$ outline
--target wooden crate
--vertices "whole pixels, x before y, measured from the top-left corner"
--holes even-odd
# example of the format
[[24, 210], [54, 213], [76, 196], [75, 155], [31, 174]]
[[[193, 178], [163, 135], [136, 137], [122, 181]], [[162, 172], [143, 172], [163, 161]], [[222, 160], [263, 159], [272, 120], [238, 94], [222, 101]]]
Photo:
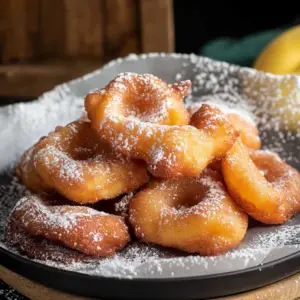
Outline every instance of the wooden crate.
[[132, 53], [163, 52], [172, 52], [174, 48], [174, 33], [172, 0], [33, 0], [6, 0], [0, 2], [0, 96], [21, 97], [35, 97], [59, 83], [72, 79], [98, 68], [104, 63], [112, 59]]

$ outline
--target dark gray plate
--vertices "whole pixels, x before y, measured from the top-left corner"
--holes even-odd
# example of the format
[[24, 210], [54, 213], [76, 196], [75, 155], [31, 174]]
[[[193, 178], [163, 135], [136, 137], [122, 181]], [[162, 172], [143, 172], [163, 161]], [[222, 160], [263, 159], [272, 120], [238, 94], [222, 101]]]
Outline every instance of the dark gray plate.
[[[287, 123], [285, 108], [279, 112], [275, 108], [277, 103], [282, 100], [281, 89], [286, 86], [286, 99], [292, 103], [299, 95], [299, 90], [293, 88], [298, 79], [294, 76], [279, 77], [260, 73], [253, 70], [230, 65], [193, 55], [179, 55], [152, 54], [139, 56], [132, 55], [122, 60], [113, 61], [100, 70], [71, 82], [61, 85], [30, 104], [21, 104], [0, 108], [0, 124], [7, 124], [0, 131], [1, 144], [0, 149], [0, 204], [1, 208], [0, 219], [0, 240], [10, 210], [23, 192], [22, 188], [15, 182], [9, 170], [21, 153], [42, 135], [46, 134], [58, 124], [65, 124], [80, 116], [83, 111], [83, 97], [91, 90], [102, 87], [120, 72], [152, 73], [169, 82], [185, 79], [191, 79], [193, 86], [192, 94], [186, 98], [187, 102], [208, 101], [218, 104], [226, 102], [230, 108], [246, 111], [257, 119], [263, 141], [263, 146], [275, 150], [290, 163], [299, 169], [299, 131], [289, 129], [293, 124]], [[69, 265], [65, 266], [53, 263], [30, 260], [13, 249], [8, 249], [0, 241], [0, 263], [20, 274], [54, 288], [90, 297], [128, 299], [201, 299], [232, 294], [257, 288], [282, 279], [299, 271], [300, 225], [300, 216], [295, 216], [292, 220], [281, 226], [257, 226], [249, 230], [245, 239], [238, 248], [217, 258], [209, 258], [180, 254], [165, 255], [166, 250], [158, 250], [159, 256], [150, 254], [129, 274], [122, 267], [106, 272], [110, 265], [100, 263], [76, 269]], [[121, 253], [120, 259], [124, 258]]]

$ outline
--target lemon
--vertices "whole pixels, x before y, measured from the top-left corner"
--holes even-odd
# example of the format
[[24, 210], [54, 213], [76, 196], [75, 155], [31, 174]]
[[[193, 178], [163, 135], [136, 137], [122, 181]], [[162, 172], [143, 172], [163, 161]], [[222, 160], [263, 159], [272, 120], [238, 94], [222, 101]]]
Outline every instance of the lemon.
[[266, 46], [258, 56], [254, 64], [254, 68], [262, 71], [280, 75], [289, 74], [300, 72], [300, 25], [291, 28], [285, 31], [279, 35]]
[[[276, 76], [269, 80], [267, 80], [270, 86], [266, 87], [266, 82], [260, 81], [260, 85], [264, 85], [264, 91], [269, 90], [270, 94], [264, 96], [269, 96], [270, 104], [269, 112], [272, 117], [280, 119], [280, 125], [285, 129], [295, 131], [300, 130], [300, 77], [298, 77], [300, 74], [300, 26], [295, 26], [280, 34], [264, 48], [255, 61], [253, 67], [257, 70], [278, 75], [285, 75], [283, 76]], [[262, 86], [257, 86], [256, 90], [262, 88]], [[289, 76], [291, 75], [298, 75], [296, 76]]]

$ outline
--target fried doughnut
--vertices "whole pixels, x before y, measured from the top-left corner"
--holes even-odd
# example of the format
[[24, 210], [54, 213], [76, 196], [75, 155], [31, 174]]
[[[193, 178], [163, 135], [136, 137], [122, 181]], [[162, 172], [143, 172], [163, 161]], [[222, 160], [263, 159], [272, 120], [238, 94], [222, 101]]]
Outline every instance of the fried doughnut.
[[228, 151], [222, 161], [222, 170], [225, 182], [232, 197], [243, 210], [255, 219], [266, 224], [281, 224], [285, 222], [300, 210], [300, 176], [297, 170], [290, 166], [280, 159], [278, 155], [269, 151], [264, 151], [260, 150], [254, 151], [250, 154], [245, 148], [241, 141], [237, 141], [233, 147]]
[[33, 192], [37, 193], [50, 191], [52, 190], [51, 186], [47, 185], [37, 173], [36, 173], [33, 160], [34, 156], [35, 148], [36, 144], [30, 148], [26, 151], [24, 153], [21, 157], [19, 162], [16, 168], [16, 174], [17, 176], [20, 180], [27, 188]]
[[[261, 141], [259, 135], [257, 126], [253, 123], [248, 121], [240, 115], [236, 113], [230, 113], [226, 115], [228, 116], [227, 117], [235, 129], [239, 132], [242, 143], [251, 151], [260, 149], [261, 145]], [[208, 167], [221, 173], [222, 167], [222, 162], [221, 164], [222, 159], [215, 159]]]
[[196, 177], [189, 177], [165, 180], [154, 180], [150, 182], [148, 187], [135, 195], [129, 203], [129, 220], [134, 229], [136, 236], [146, 242], [179, 249], [191, 253], [198, 253], [204, 256], [218, 255], [238, 245], [244, 237], [248, 226], [248, 218], [246, 214], [242, 212], [228, 194], [224, 186], [218, 173], [208, 169]]
[[258, 150], [261, 146], [261, 142], [258, 129], [255, 123], [254, 122], [250, 122], [248, 121], [240, 115], [236, 113], [230, 113], [226, 115], [229, 120], [233, 126], [240, 134], [241, 141], [242, 141], [244, 145], [250, 149]]
[[30, 258], [35, 259], [46, 261], [50, 260], [62, 263], [67, 264], [74, 262], [88, 262], [94, 260], [95, 258], [91, 256], [86, 255], [73, 249], [67, 248], [62, 245], [39, 236], [33, 236], [26, 232], [24, 228], [20, 224], [19, 220], [13, 218], [9, 218], [5, 228], [5, 232], [4, 239], [7, 245], [17, 250], [23, 254]]
[[[182, 99], [187, 93], [191, 82], [182, 82], [170, 85], [151, 75], [121, 74], [114, 79], [102, 90], [90, 93], [85, 100], [85, 105], [92, 126], [103, 139], [119, 152], [129, 157], [143, 160], [147, 163], [149, 171], [156, 177], [167, 178], [181, 176], [194, 176], [199, 174], [216, 155], [223, 154], [234, 141], [234, 134], [232, 130], [223, 129], [224, 122], [220, 110], [213, 115], [213, 120], [207, 124], [202, 123], [200, 130], [188, 125], [189, 119], [188, 114], [184, 107]], [[202, 112], [203, 115], [210, 108], [206, 107]], [[210, 133], [206, 132], [210, 126]]]
[[300, 46], [299, 39], [300, 41], [300, 26], [298, 23], [296, 26], [292, 26], [286, 29], [271, 40], [267, 44], [261, 51], [256, 58], [253, 65], [253, 68], [266, 73], [270, 73], [280, 75], [295, 74], [300, 75], [300, 56], [299, 52]]
[[[261, 142], [258, 129], [254, 121], [240, 113], [232, 109], [219, 105], [213, 104], [209, 105], [215, 106], [221, 109], [221, 110], [227, 117], [233, 126], [235, 130], [239, 132], [242, 142], [250, 149], [259, 149], [261, 146]], [[199, 103], [193, 103], [186, 108], [191, 116], [204, 104], [197, 102]]]
[[16, 205], [13, 210], [10, 218], [16, 220], [25, 231], [34, 236], [38, 236], [46, 238], [52, 241], [59, 242], [65, 246], [78, 251], [87, 255], [96, 256], [111, 256], [117, 251], [123, 248], [130, 240], [128, 229], [122, 217], [107, 214], [84, 206], [58, 205], [50, 205], [48, 199], [37, 195], [32, 195], [27, 197], [23, 197]]
[[110, 199], [124, 193], [133, 191], [144, 184], [149, 180], [146, 167], [141, 162], [134, 162], [116, 155], [112, 151], [110, 147], [100, 140], [98, 135], [90, 127], [90, 123], [82, 121], [75, 121], [64, 127], [57, 127], [56, 130], [40, 141], [35, 147], [34, 161], [35, 171], [47, 184], [64, 196], [69, 199], [79, 203], [93, 203], [103, 199]]

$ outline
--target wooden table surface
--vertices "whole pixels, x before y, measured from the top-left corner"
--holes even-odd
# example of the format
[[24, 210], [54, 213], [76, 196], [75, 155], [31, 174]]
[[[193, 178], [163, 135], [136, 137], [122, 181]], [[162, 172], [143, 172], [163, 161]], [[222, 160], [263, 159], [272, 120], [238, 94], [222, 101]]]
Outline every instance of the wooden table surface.
[[8, 285], [4, 282], [5, 281], [0, 280], [0, 299], [7, 300], [12, 300], [10, 299], [19, 300], [24, 300], [28, 299], [28, 298], [24, 296]]
[[[89, 298], [75, 296], [48, 288], [21, 276], [5, 268], [0, 265], [0, 300], [3, 295], [5, 300], [23, 300], [27, 299], [40, 300], [86, 300]], [[290, 277], [277, 283], [252, 291], [232, 296], [215, 299], [210, 300], [300, 300], [300, 274], [295, 275]], [[1, 280], [5, 282], [9, 286], [5, 286]], [[20, 296], [24, 294], [24, 297]], [[19, 292], [18, 294], [15, 290]]]

